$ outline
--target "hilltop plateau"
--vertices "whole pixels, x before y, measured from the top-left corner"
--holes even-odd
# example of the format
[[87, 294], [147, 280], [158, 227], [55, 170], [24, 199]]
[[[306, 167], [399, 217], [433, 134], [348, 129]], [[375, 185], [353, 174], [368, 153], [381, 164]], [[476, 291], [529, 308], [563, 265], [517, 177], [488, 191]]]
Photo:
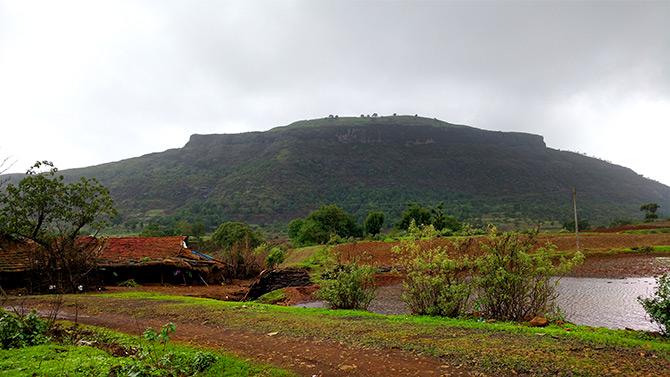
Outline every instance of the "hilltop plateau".
[[670, 187], [645, 178], [630, 169], [577, 153], [547, 148], [542, 136], [523, 133], [489, 131], [416, 116], [332, 117], [301, 121], [267, 131], [230, 134], [192, 135], [184, 147], [91, 167], [62, 171], [69, 180], [79, 176], [94, 177], [109, 188], [120, 213], [119, 222], [128, 224], [182, 220], [205, 223], [211, 229], [225, 221], [240, 221], [279, 229], [293, 219], [304, 216], [321, 205], [337, 204], [362, 221], [371, 209], [386, 213], [386, 226], [391, 227], [409, 201], [426, 205], [444, 204], [445, 212], [466, 221], [495, 218], [563, 221], [572, 218], [572, 190], [577, 188], [580, 216], [594, 223], [608, 224], [612, 219], [621, 217], [640, 218], [639, 205], [650, 202], [660, 203], [662, 212], [670, 208]]

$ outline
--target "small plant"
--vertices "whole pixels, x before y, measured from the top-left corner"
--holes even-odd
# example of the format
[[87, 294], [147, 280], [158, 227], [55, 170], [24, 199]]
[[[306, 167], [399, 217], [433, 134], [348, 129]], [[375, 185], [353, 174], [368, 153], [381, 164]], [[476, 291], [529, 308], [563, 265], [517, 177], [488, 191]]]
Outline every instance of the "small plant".
[[578, 252], [570, 261], [563, 258], [555, 267], [548, 253], [556, 247], [548, 245], [535, 251], [535, 238], [538, 230], [526, 234], [502, 233], [492, 228], [487, 243], [481, 243], [481, 248], [487, 252], [475, 261], [476, 272], [473, 282], [478, 291], [478, 301], [483, 315], [490, 318], [521, 321], [529, 316], [546, 315], [555, 310], [554, 303], [557, 296], [556, 287], [559, 279], [583, 261], [583, 255]]
[[639, 296], [637, 300], [643, 307], [649, 316], [652, 322], [656, 323], [660, 327], [661, 333], [665, 336], [670, 336], [670, 273], [666, 273], [656, 279], [657, 286], [656, 287], [652, 298], [647, 298]]
[[0, 347], [4, 349], [19, 348], [41, 344], [45, 343], [48, 339], [46, 335], [48, 327], [48, 323], [37, 316], [37, 312], [33, 310], [26, 316], [21, 316], [2, 311], [0, 315]]
[[277, 247], [274, 247], [270, 252], [265, 259], [265, 264], [267, 268], [272, 269], [276, 268], [277, 265], [281, 264], [284, 260], [284, 253], [281, 248]]
[[316, 296], [326, 301], [335, 309], [354, 309], [367, 310], [376, 293], [376, 286], [374, 280], [374, 274], [376, 270], [373, 266], [359, 264], [355, 261], [344, 264], [335, 263], [331, 260], [330, 264], [326, 269], [322, 277], [320, 289], [316, 292]]
[[152, 327], [146, 329], [143, 335], [144, 339], [148, 341], [150, 348], [144, 355], [149, 360], [151, 365], [156, 368], [161, 368], [165, 366], [166, 356], [165, 349], [172, 333], [173, 335], [177, 327], [172, 323], [168, 323], [162, 327], [160, 332], [157, 333]]
[[[433, 225], [416, 227], [415, 221], [411, 221], [408, 231], [409, 240], [400, 245], [393, 248], [393, 252], [397, 255], [400, 263], [406, 267], [408, 272], [403, 285], [403, 299], [407, 304], [410, 311], [415, 314], [456, 317], [464, 312], [472, 291], [472, 285], [465, 280], [472, 265], [466, 256], [453, 258], [450, 254], [448, 248], [439, 246], [433, 246], [430, 241], [419, 242], [422, 238], [429, 238], [435, 233]], [[459, 245], [454, 245], [457, 251]]]

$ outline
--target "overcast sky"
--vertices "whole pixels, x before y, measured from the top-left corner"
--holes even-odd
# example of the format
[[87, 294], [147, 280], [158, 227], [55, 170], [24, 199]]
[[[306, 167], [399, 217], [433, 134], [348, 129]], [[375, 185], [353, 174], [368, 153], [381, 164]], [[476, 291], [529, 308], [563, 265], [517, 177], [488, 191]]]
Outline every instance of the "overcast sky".
[[585, 153], [632, 169], [645, 176], [670, 185], [670, 1], [249, 1], [65, 1], [0, 0], [0, 156], [16, 161], [9, 171], [22, 173], [36, 160], [49, 159], [62, 169], [94, 165], [184, 146], [191, 134], [230, 133], [266, 130], [302, 119], [367, 114], [414, 114], [490, 130], [519, 131], [543, 135], [548, 147]]

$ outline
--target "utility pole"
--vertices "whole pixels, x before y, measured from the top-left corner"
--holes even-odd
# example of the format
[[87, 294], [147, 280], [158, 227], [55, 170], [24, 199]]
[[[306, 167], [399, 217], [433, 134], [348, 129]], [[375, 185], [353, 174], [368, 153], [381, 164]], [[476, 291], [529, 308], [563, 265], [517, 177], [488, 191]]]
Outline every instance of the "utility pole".
[[574, 213], [575, 230], [576, 238], [576, 249], [578, 253], [580, 251], [579, 234], [578, 218], [577, 214], [576, 195], [576, 188], [573, 188], [573, 193]]

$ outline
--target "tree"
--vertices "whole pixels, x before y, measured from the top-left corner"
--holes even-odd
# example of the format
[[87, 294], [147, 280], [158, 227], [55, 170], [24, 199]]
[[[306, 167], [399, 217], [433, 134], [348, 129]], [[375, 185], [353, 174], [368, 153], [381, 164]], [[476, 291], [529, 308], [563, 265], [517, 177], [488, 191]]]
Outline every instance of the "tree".
[[609, 226], [612, 227], [618, 227], [632, 224], [633, 222], [631, 219], [627, 218], [616, 218], [611, 221]]
[[223, 224], [212, 234], [211, 240], [213, 244], [222, 249], [222, 259], [232, 267], [232, 271], [235, 276], [243, 277], [252, 275], [258, 272], [262, 269], [263, 260], [255, 253], [255, 249], [266, 241], [260, 231], [253, 230], [245, 224], [236, 222], [228, 222]]
[[[581, 231], [585, 231], [591, 229], [591, 225], [588, 219], [583, 219], [578, 222], [580, 232]], [[565, 221], [563, 224], [563, 229], [564, 229], [570, 232], [574, 232], [575, 230], [575, 224], [574, 220], [572, 221]]]
[[431, 218], [430, 223], [438, 230], [443, 230], [448, 229], [452, 231], [459, 231], [462, 227], [455, 217], [444, 214], [443, 208], [444, 202], [442, 202], [436, 206], [430, 209], [431, 214]]
[[256, 248], [265, 242], [263, 235], [259, 231], [255, 231], [245, 224], [237, 222], [227, 222], [223, 224], [212, 234], [211, 239], [215, 245], [223, 249], [228, 249], [235, 245], [247, 245], [252, 248]]
[[371, 211], [368, 215], [365, 221], [364, 226], [366, 233], [373, 235], [373, 236], [379, 234], [384, 222], [384, 216], [383, 212]]
[[656, 203], [649, 203], [645, 204], [640, 207], [640, 211], [644, 211], [645, 213], [645, 222], [649, 222], [653, 221], [658, 218], [658, 214], [655, 212], [661, 207]]
[[341, 238], [356, 237], [362, 236], [362, 229], [356, 222], [355, 218], [339, 207], [335, 205], [323, 206], [309, 214], [305, 220], [297, 219], [291, 222], [288, 230], [289, 236], [295, 244], [324, 244], [329, 242], [332, 237], [336, 236]]
[[462, 226], [455, 217], [451, 216], [445, 215], [443, 209], [443, 202], [434, 207], [426, 208], [421, 206], [421, 205], [410, 202], [409, 201], [407, 210], [403, 211], [401, 219], [396, 225], [397, 228], [407, 230], [413, 220], [417, 227], [433, 225], [435, 229], [441, 231], [447, 229], [454, 231], [460, 230]]
[[[77, 183], [65, 183], [62, 175], [56, 175], [57, 170], [49, 160], [35, 163], [27, 172], [26, 176], [16, 185], [8, 184], [4, 192], [0, 194], [0, 230], [6, 236], [22, 242], [28, 240], [33, 242], [31, 261], [40, 283], [55, 286], [58, 291], [75, 291], [80, 284], [84, 284], [95, 263], [94, 237], [79, 237], [81, 232], [85, 229], [95, 235], [117, 214], [108, 190], [94, 179], [81, 178]], [[42, 167], [50, 168], [49, 172], [39, 172]]]
[[431, 225], [431, 211], [428, 209], [421, 206], [421, 205], [410, 202], [407, 205], [407, 210], [402, 212], [402, 216], [400, 221], [396, 225], [397, 228], [407, 230], [413, 220], [418, 228], [419, 227], [429, 225]]

